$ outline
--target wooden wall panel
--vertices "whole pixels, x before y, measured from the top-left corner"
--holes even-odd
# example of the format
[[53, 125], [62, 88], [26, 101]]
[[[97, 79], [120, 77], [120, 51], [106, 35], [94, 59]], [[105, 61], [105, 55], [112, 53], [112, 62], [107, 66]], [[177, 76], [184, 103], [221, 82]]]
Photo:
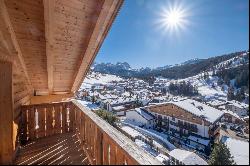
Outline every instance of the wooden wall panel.
[[0, 164], [12, 164], [13, 146], [13, 101], [12, 90], [13, 92], [12, 85], [12, 64], [9, 62], [1, 62], [0, 60], [0, 80], [1, 84], [0, 89]]

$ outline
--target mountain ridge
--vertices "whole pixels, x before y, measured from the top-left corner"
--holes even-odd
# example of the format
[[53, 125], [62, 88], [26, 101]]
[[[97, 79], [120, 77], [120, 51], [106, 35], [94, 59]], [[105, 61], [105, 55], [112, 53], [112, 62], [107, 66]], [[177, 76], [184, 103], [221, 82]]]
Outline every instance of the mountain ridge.
[[[205, 59], [199, 59], [197, 58], [188, 60], [179, 64], [173, 65], [168, 65], [161, 67], [154, 68], [144, 67], [138, 69], [134, 69], [126, 62], [117, 62], [116, 64], [108, 63], [94, 63], [91, 67], [93, 71], [99, 72], [101, 73], [112, 74], [124, 77], [135, 77], [139, 78], [146, 77], [161, 76], [167, 78], [173, 78], [177, 79], [180, 78], [184, 78], [196, 75], [197, 74], [204, 71], [212, 70], [217, 67], [215, 66], [221, 65], [222, 67], [226, 65], [227, 64], [223, 64], [223, 62], [233, 63], [229, 60], [237, 58], [236, 59], [244, 54], [248, 55], [247, 56], [247, 62], [249, 59], [249, 52], [247, 51], [239, 51], [241, 52], [237, 52], [209, 58]], [[241, 63], [243, 62], [239, 62], [237, 63]]]

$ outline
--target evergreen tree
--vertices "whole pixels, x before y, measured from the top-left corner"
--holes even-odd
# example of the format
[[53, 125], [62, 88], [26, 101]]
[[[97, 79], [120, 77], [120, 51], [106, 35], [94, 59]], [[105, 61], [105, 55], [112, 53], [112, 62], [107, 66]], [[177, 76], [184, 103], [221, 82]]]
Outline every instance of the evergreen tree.
[[96, 102], [96, 98], [93, 94], [92, 99], [92, 103], [95, 103]]
[[112, 113], [108, 111], [104, 110], [98, 110], [97, 109], [96, 114], [106, 121], [113, 126], [115, 126], [115, 122], [119, 121], [118, 120], [116, 116]]
[[241, 101], [244, 100], [245, 100], [246, 96], [245, 95], [245, 88], [243, 87], [240, 89]]
[[214, 148], [210, 156], [209, 163], [208, 161], [209, 165], [235, 165], [236, 163], [234, 162], [233, 157], [230, 153], [229, 149], [228, 148], [225, 144], [220, 142], [219, 144], [215, 144]]
[[235, 101], [236, 100], [241, 102], [242, 101], [241, 97], [240, 90], [237, 90], [235, 97]]
[[227, 98], [227, 100], [231, 101], [229, 100], [234, 100], [235, 99], [234, 92], [234, 87], [230, 86], [228, 89]]

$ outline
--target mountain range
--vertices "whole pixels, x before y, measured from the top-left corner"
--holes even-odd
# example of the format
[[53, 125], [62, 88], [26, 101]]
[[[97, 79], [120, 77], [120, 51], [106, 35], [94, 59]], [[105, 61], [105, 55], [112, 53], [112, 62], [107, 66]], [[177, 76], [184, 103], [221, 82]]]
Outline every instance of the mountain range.
[[173, 79], [178, 79], [190, 77], [198, 74], [199, 73], [206, 71], [211, 71], [219, 68], [226, 68], [229, 63], [235, 63], [232, 61], [235, 61], [244, 56], [243, 60], [239, 61], [237, 64], [239, 63], [243, 65], [248, 65], [249, 59], [249, 52], [247, 51], [239, 51], [241, 52], [237, 52], [209, 58], [207, 59], [192, 59], [182, 63], [174, 65], [167, 65], [162, 67], [158, 67], [153, 69], [148, 67], [144, 67], [139, 69], [134, 69], [126, 62], [117, 62], [116, 64], [108, 63], [94, 63], [91, 68], [93, 71], [102, 73], [109, 74], [117, 75], [123, 77], [128, 77], [145, 78], [162, 76], [163, 77]]

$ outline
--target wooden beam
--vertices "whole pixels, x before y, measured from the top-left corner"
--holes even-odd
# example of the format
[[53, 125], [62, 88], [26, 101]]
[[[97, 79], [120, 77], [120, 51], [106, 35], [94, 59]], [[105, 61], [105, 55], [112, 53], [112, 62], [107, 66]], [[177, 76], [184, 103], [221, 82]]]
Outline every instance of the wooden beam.
[[[15, 50], [10, 50], [10, 52], [15, 52], [15, 54], [17, 54], [18, 59], [20, 62], [21, 67], [24, 72], [25, 77], [28, 83], [28, 90], [32, 90], [30, 78], [29, 78], [27, 70], [22, 54], [19, 44], [18, 44], [16, 36], [12, 25], [11, 22], [6, 6], [4, 2], [4, 0], [0, 0], [0, 8], [1, 20], [1, 24], [6, 25], [6, 28], [10, 34], [11, 39], [12, 43], [14, 46]], [[8, 47], [12, 49], [14, 48]]]
[[0, 164], [12, 164], [13, 150], [14, 150], [13, 143], [13, 99], [12, 78], [12, 63], [8, 62], [4, 62], [0, 61]]
[[47, 103], [58, 102], [65, 101], [69, 100], [69, 99], [74, 97], [74, 95], [72, 94], [59, 94], [61, 95], [57, 94], [59, 95], [55, 95], [41, 96], [32, 96], [30, 102], [30, 104], [36, 104]]
[[110, 28], [113, 21], [114, 21], [115, 17], [119, 10], [122, 4], [123, 0], [105, 0], [94, 29], [90, 39], [88, 45], [86, 52], [83, 54], [83, 58], [81, 59], [81, 63], [75, 76], [71, 91], [73, 93], [77, 90], [78, 90], [83, 80], [89, 69], [89, 68], [93, 61], [100, 47]]
[[47, 65], [48, 80], [48, 84], [49, 94], [52, 94], [53, 90], [53, 60], [54, 62], [53, 53], [53, 46], [54, 42], [53, 33], [53, 19], [55, 3], [54, 0], [45, 0], [43, 1], [44, 5], [44, 11], [45, 29], [46, 49]]

